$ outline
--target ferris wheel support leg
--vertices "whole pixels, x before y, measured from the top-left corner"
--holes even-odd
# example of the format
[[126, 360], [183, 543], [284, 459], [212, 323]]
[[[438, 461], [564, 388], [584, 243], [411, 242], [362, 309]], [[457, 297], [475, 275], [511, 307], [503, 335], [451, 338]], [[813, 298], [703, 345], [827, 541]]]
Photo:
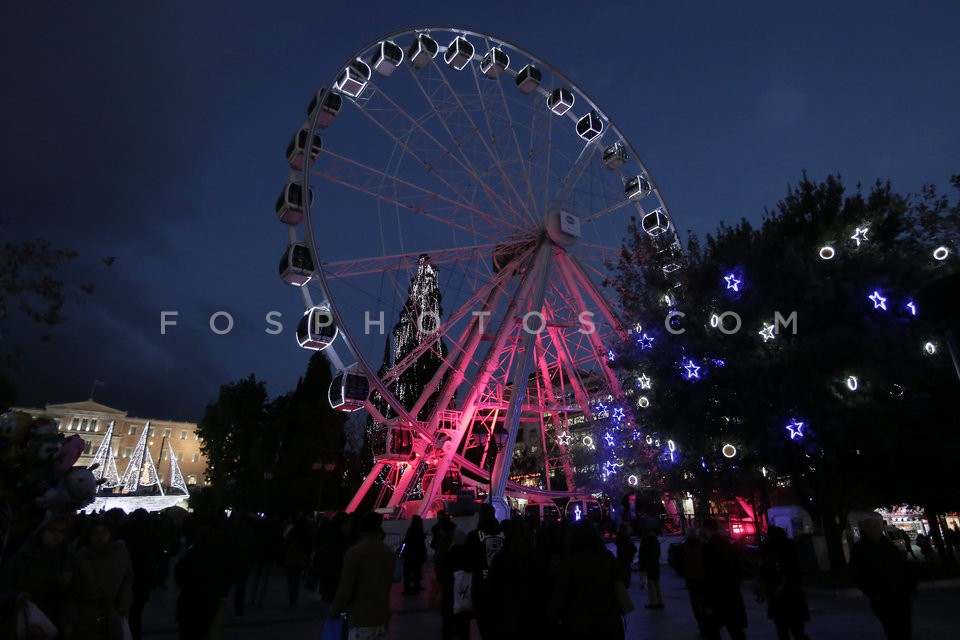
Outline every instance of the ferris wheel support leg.
[[385, 466], [385, 462], [376, 462], [351, 500], [345, 509], [349, 513], [355, 512], [364, 498], [370, 490], [381, 472]]
[[[514, 391], [511, 395], [505, 420], [505, 427], [508, 434], [507, 441], [496, 457], [491, 478], [491, 501], [500, 520], [510, 518], [510, 511], [504, 496], [506, 485], [510, 471], [520, 418], [535, 360], [535, 341], [537, 334], [532, 331], [525, 331], [522, 340], [523, 355], [520, 363], [514, 370], [512, 385]], [[540, 312], [543, 306], [547, 283], [553, 258], [554, 245], [548, 241], [541, 245], [533, 265], [533, 275], [536, 284], [527, 306], [528, 310]]]

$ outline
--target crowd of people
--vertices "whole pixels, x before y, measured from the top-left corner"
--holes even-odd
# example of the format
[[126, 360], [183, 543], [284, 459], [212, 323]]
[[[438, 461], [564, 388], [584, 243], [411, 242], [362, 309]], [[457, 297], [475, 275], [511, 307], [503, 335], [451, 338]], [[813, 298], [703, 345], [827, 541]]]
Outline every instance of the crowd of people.
[[[625, 522], [620, 525], [610, 551], [598, 527], [587, 521], [536, 524], [519, 516], [498, 522], [491, 504], [482, 504], [475, 524], [466, 529], [443, 511], [428, 532], [420, 516], [413, 517], [395, 544], [387, 545], [381, 515], [338, 512], [318, 519], [302, 514], [282, 519], [241, 513], [187, 514], [112, 511], [96, 515], [63, 515], [48, 518], [23, 542], [9, 547], [0, 569], [0, 638], [15, 638], [28, 602], [66, 640], [140, 640], [143, 608], [156, 589], [177, 588], [176, 620], [181, 640], [218, 640], [229, 608], [240, 617], [250, 608], [263, 608], [271, 575], [284, 575], [286, 606], [295, 609], [306, 596], [341, 640], [379, 640], [387, 637], [391, 590], [401, 581], [403, 598], [427, 591], [427, 602], [441, 617], [441, 640], [469, 640], [473, 624], [483, 640], [544, 640], [588, 637], [625, 638], [624, 617], [632, 608], [625, 591], [636, 578], [646, 590], [648, 610], [666, 608], [660, 588], [661, 544], [656, 528]], [[717, 640], [724, 629], [732, 640], [746, 638], [747, 616], [741, 589], [742, 558], [715, 520], [706, 518], [699, 529], [687, 529], [679, 566], [701, 637]], [[861, 538], [851, 549], [850, 570], [855, 583], [864, 591], [888, 638], [910, 638], [910, 608], [917, 584], [903, 552], [884, 534], [882, 519], [864, 521]], [[782, 528], [771, 527], [756, 557], [756, 601], [765, 603], [779, 640], [806, 640], [805, 627], [809, 617], [798, 548]], [[423, 571], [429, 561], [434, 571]]]

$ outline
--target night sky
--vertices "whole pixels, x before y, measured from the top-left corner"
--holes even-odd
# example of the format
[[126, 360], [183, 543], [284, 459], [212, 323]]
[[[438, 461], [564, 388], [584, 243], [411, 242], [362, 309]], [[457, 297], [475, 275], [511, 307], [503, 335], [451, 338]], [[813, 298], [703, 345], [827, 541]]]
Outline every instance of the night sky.
[[[25, 352], [18, 404], [30, 406], [86, 400], [96, 379], [94, 399], [142, 417], [197, 421], [222, 384], [255, 373], [274, 397], [292, 389], [312, 353], [297, 347], [292, 328], [304, 305], [277, 276], [277, 263], [288, 236], [274, 214], [274, 201], [288, 174], [283, 152], [312, 95], [358, 51], [388, 32], [424, 25], [452, 25], [493, 35], [535, 54], [564, 73], [617, 123], [655, 178], [680, 232], [711, 233], [720, 221], [757, 220], [806, 172], [815, 181], [838, 172], [849, 187], [888, 178], [896, 191], [917, 193], [925, 182], [946, 190], [960, 159], [960, 43], [956, 36], [960, 7], [950, 2], [909, 9], [902, 2], [807, 3], [777, 7], [759, 3], [600, 3], [494, 2], [457, 3], [236, 2], [24, 3], [7, 7], [0, 23], [2, 166], [0, 170], [0, 240], [43, 237], [80, 253], [61, 277], [73, 285], [92, 281], [97, 291], [81, 305], [67, 304], [68, 320], [44, 343], [37, 328], [14, 318], [2, 346]], [[207, 322], [216, 311], [229, 311], [236, 325], [228, 335], [214, 335]], [[265, 316], [273, 310], [283, 314], [285, 332], [269, 336]], [[160, 334], [161, 311], [178, 311], [177, 325]], [[349, 225], [333, 223], [330, 231], [352, 241]]]

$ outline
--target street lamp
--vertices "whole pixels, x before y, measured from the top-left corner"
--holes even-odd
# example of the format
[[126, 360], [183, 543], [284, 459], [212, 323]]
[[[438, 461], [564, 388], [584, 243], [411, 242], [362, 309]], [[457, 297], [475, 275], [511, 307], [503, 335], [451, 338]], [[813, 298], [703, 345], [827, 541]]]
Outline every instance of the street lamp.
[[329, 461], [317, 461], [311, 464], [312, 470], [320, 472], [320, 481], [318, 491], [318, 500], [317, 504], [318, 510], [322, 510], [322, 498], [324, 490], [325, 480], [328, 473], [334, 471], [337, 463]]

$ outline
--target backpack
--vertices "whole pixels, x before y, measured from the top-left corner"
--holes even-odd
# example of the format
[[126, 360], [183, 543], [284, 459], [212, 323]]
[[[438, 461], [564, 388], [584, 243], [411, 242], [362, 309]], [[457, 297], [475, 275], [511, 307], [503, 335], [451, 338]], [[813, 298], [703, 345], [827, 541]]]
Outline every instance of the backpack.
[[485, 564], [482, 577], [486, 579], [492, 562], [495, 555], [500, 552], [503, 547], [504, 539], [502, 534], [487, 534], [482, 531], [478, 531], [479, 542], [483, 545], [485, 554]]

